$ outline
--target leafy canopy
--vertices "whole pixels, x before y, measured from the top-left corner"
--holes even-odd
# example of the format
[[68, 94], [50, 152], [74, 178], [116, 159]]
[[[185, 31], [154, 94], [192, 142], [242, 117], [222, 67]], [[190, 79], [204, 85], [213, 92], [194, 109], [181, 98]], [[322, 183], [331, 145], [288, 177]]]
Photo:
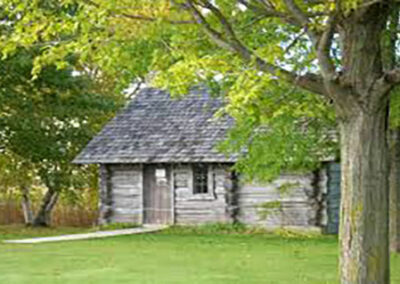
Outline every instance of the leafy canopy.
[[[225, 97], [229, 104], [225, 110], [237, 120], [237, 127], [231, 132], [228, 142], [221, 146], [225, 150], [246, 153], [237, 167], [253, 176], [269, 177], [285, 168], [292, 170], [315, 167], [321, 159], [337, 156], [337, 146], [331, 134], [335, 127], [335, 119], [330, 101], [323, 97], [312, 96], [307, 91], [315, 91], [312, 87], [305, 90], [300, 77], [318, 70], [315, 51], [308, 37], [308, 31], [315, 33], [322, 32], [327, 25], [327, 15], [336, 9], [336, 1], [284, 1], [279, 0], [263, 1], [232, 0], [198, 1], [93, 0], [85, 1], [63, 0], [41, 0], [31, 1], [3, 0], [0, 9], [0, 17], [7, 32], [2, 34], [0, 45], [4, 61], [20, 48], [37, 48], [41, 51], [34, 59], [32, 71], [33, 78], [37, 79], [45, 66], [52, 64], [62, 69], [72, 65], [78, 70], [88, 66], [118, 80], [119, 90], [127, 86], [135, 78], [146, 78], [149, 84], [168, 89], [175, 94], [185, 93], [192, 85], [206, 84], [215, 92]], [[344, 13], [349, 13], [361, 3], [356, 0], [339, 1]], [[293, 7], [304, 12], [308, 18], [307, 25], [293, 24], [302, 21], [293, 14]], [[340, 64], [340, 50], [333, 45], [332, 54], [334, 61]], [[72, 54], [77, 57], [75, 61], [67, 60]], [[244, 41], [247, 45], [244, 51], [240, 46]], [[284, 83], [280, 78], [288, 79], [289, 83]], [[299, 86], [292, 86], [296, 79]]]
[[84, 73], [73, 75], [71, 67], [58, 71], [54, 65], [45, 66], [35, 81], [31, 81], [31, 72], [36, 50], [27, 50], [20, 48], [0, 64], [0, 144], [0, 166], [3, 178], [2, 186], [15, 186], [30, 185], [37, 182], [38, 176], [41, 183], [56, 190], [67, 189], [81, 186], [87, 182], [87, 178], [90, 174], [87, 169], [80, 171], [70, 163], [74, 157], [112, 114], [122, 101], [121, 96], [104, 93], [94, 93], [95, 89], [92, 80]]

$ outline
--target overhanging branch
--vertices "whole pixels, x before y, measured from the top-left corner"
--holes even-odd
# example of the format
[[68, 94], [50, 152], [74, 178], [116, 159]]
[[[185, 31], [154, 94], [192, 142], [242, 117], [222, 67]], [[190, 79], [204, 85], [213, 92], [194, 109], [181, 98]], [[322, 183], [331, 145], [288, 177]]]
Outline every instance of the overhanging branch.
[[311, 92], [322, 95], [327, 95], [326, 91], [324, 86], [322, 77], [312, 73], [308, 73], [304, 75], [299, 75], [292, 72], [286, 70], [275, 65], [268, 63], [259, 57], [255, 56], [256, 64], [259, 69], [267, 73], [271, 74], [288, 82]]
[[259, 0], [255, 1], [259, 3], [260, 4], [255, 4], [248, 0], [238, 0], [238, 2], [257, 15], [263, 16], [267, 18], [276, 18], [280, 19], [284, 22], [293, 25], [295, 25], [301, 28], [303, 26], [298, 23], [298, 22], [291, 14], [280, 11], [278, 11], [275, 7], [270, 1]]
[[221, 33], [212, 28], [210, 24], [209, 24], [201, 13], [196, 7], [194, 3], [191, 1], [187, 1], [187, 8], [191, 10], [193, 18], [203, 27], [203, 30], [216, 44], [225, 49], [235, 52], [235, 49], [226, 41]]
[[120, 16], [123, 17], [134, 20], [138, 20], [143, 21], [152, 22], [161, 21], [159, 20], [172, 24], [195, 24], [196, 22], [188, 20], [174, 20], [166, 18], [159, 18], [141, 15], [124, 13], [121, 13]]
[[[124, 13], [126, 12], [118, 13], [120, 12], [111, 11], [113, 16], [118, 17], [123, 17], [128, 19], [141, 21], [152, 22], [161, 21], [159, 20], [172, 24], [195, 24], [195, 22], [194, 21], [186, 20], [176, 20], [167, 18], [163, 18], [153, 17], [145, 15], [138, 14]], [[93, 6], [97, 8], [100, 8], [100, 4], [97, 3], [92, 0], [85, 0], [86, 4]]]
[[336, 16], [333, 14], [329, 17], [326, 28], [319, 38], [316, 46], [317, 56], [322, 73], [325, 80], [333, 81], [337, 78], [337, 74], [335, 70], [335, 67], [331, 59], [330, 52], [335, 31]]
[[315, 30], [309, 28], [310, 22], [309, 18], [306, 14], [306, 13], [302, 11], [298, 5], [292, 0], [284, 0], [284, 2], [288, 10], [292, 15], [293, 17], [298, 23], [300, 25], [306, 30], [312, 42], [315, 44], [317, 43], [319, 37], [318, 33], [314, 31]]
[[[273, 64], [267, 62], [258, 56], [239, 41], [232, 27], [218, 8], [210, 3], [206, 5], [213, 5], [208, 7], [211, 12], [218, 18], [224, 31], [224, 33], [219, 32], [212, 28], [203, 15], [196, 6], [193, 0], [187, 0], [187, 6], [194, 18], [203, 29], [206, 34], [219, 46], [237, 54], [246, 62], [255, 62], [258, 69], [262, 71], [278, 77], [288, 82], [315, 93], [325, 95], [326, 93], [322, 78], [315, 74], [307, 74], [301, 76], [293, 72], [291, 72]], [[206, 4], [202, 0], [203, 5]]]

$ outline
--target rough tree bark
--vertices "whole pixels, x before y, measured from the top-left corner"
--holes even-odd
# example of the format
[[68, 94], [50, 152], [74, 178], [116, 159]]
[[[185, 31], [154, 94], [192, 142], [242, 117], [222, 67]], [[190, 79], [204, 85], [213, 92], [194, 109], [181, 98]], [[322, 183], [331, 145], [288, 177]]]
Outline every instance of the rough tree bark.
[[54, 207], [57, 202], [59, 196], [59, 192], [53, 189], [49, 188], [44, 197], [43, 198], [42, 202], [38, 211], [33, 221], [33, 226], [38, 226], [36, 227], [45, 226], [49, 226], [51, 222], [51, 213]]
[[391, 156], [390, 189], [390, 244], [392, 252], [400, 252], [400, 129], [397, 128], [391, 131], [391, 135], [390, 139], [391, 147], [390, 152]]
[[26, 185], [22, 185], [21, 187], [22, 199], [21, 203], [24, 216], [24, 220], [26, 225], [32, 225], [33, 221], [33, 214], [31, 206], [30, 195], [30, 188]]
[[382, 284], [389, 283], [388, 218], [389, 194], [388, 188], [389, 160], [386, 135], [387, 129], [387, 108], [381, 108], [375, 113], [368, 113], [360, 110], [359, 113], [345, 121], [340, 121], [341, 144], [342, 190], [340, 238], [341, 248], [341, 259], [340, 263], [342, 280], [342, 284]]
[[339, 24], [339, 31], [343, 47], [343, 68], [345, 72], [333, 89], [330, 81], [326, 82], [331, 94], [338, 114], [341, 139], [342, 195], [341, 208], [340, 243], [341, 247], [340, 268], [342, 284], [390, 284], [389, 231], [389, 150], [387, 141], [390, 84], [384, 74], [380, 41], [388, 19], [388, 6], [380, 5], [373, 5], [346, 18], [342, 18]]

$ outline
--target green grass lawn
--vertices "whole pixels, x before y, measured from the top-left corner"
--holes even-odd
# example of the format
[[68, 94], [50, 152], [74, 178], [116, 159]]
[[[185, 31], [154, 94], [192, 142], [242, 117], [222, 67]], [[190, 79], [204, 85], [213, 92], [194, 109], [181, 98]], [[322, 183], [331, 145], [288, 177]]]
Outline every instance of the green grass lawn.
[[[209, 231], [198, 233], [188, 230], [175, 230], [155, 234], [124, 236], [98, 240], [26, 245], [0, 244], [0, 283], [21, 284], [93, 283], [100, 284], [124, 283], [157, 284], [171, 283], [176, 284], [231, 283], [296, 284], [318, 284], [337, 283], [337, 240], [332, 237], [315, 237], [307, 238], [295, 237], [287, 238], [280, 236], [265, 234], [213, 234]], [[26, 229], [22, 232], [10, 227], [0, 227], [0, 239], [6, 239], [37, 235], [52, 235], [56, 233], [73, 233], [83, 229], [45, 229], [38, 231], [31, 229]], [[400, 255], [392, 255], [392, 283], [400, 283]]]

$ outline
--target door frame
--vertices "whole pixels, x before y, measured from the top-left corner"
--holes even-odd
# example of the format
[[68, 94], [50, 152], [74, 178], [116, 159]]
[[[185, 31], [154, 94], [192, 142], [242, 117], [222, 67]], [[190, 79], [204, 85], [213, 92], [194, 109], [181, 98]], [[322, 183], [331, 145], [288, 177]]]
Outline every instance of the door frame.
[[[150, 163], [146, 164], [143, 164], [142, 171], [143, 180], [142, 181], [142, 224], [153, 224], [151, 223], [147, 223], [146, 220], [146, 209], [145, 205], [146, 201], [145, 186], [146, 178], [145, 171], [146, 167], [154, 167], [155, 171], [158, 168], [163, 168], [167, 170], [167, 180], [169, 181], [169, 185], [168, 188], [170, 192], [170, 208], [169, 221], [164, 224], [167, 225], [171, 225], [175, 224], [175, 201], [174, 178], [174, 166], [173, 164], [161, 163]], [[157, 182], [155, 176], [153, 181]], [[169, 169], [169, 174], [168, 171], [168, 167]]]
[[170, 193], [171, 201], [170, 199], [171, 205], [171, 210], [170, 215], [171, 213], [170, 220], [170, 225], [174, 225], [176, 223], [175, 216], [175, 194], [175, 178], [174, 180], [175, 174], [174, 175], [175, 170], [175, 166], [174, 164], [170, 164], [170, 187], [171, 195]]

